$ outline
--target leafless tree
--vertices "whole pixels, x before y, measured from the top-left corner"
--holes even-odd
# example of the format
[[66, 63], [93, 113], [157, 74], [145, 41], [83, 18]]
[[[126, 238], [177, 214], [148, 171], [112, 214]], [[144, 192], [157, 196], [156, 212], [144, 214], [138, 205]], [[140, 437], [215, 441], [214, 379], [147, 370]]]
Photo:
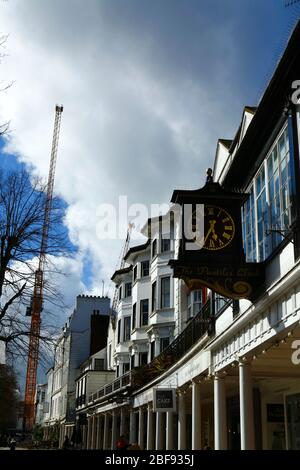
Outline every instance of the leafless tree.
[[17, 409], [19, 404], [19, 400], [17, 392], [17, 382], [16, 377], [12, 368], [5, 365], [0, 365], [0, 394], [1, 398], [0, 403], [0, 433], [6, 433], [10, 428], [14, 428], [16, 424], [16, 417]]
[[[4, 51], [7, 43], [8, 35], [0, 34], [0, 64], [2, 60], [7, 54]], [[8, 133], [10, 123], [8, 120], [7, 122], [1, 123], [0, 126], [0, 137], [3, 135]], [[11, 87], [13, 82], [5, 83], [0, 82], [0, 91], [4, 92], [5, 91], [9, 88]]]
[[[26, 306], [30, 306], [33, 290], [35, 275], [40, 254], [46, 198], [45, 186], [38, 178], [32, 179], [23, 168], [21, 171], [5, 172], [0, 172], [0, 340], [4, 341], [8, 347], [10, 353], [26, 357], [28, 350], [28, 342], [30, 330], [30, 317], [26, 316]], [[69, 256], [72, 252], [66, 233], [62, 228], [63, 209], [60, 200], [53, 198], [47, 242], [45, 251], [46, 259], [44, 278], [44, 305], [42, 326], [40, 336], [41, 352], [51, 348], [56, 336], [56, 329], [51, 319], [50, 310], [64, 308], [63, 298], [53, 281], [59, 272], [53, 261], [56, 256]]]

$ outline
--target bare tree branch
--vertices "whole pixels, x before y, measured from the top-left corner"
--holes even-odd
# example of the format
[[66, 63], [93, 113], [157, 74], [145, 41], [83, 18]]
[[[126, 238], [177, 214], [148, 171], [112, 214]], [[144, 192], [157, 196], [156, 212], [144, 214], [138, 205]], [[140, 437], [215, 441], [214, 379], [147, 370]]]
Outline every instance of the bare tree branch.
[[[46, 199], [46, 185], [39, 179], [35, 178], [31, 180], [27, 172], [23, 170], [9, 173], [0, 172], [0, 339], [10, 346], [10, 353], [22, 355], [28, 351], [28, 340], [30, 333], [30, 319], [25, 314], [26, 308], [31, 302], [41, 247]], [[43, 285], [43, 304], [47, 310], [54, 306], [56, 310], [64, 310], [63, 296], [53, 281], [54, 276], [60, 272], [53, 261], [58, 256], [70, 256], [74, 249], [69, 243], [66, 231], [61, 229], [64, 212], [59, 201], [54, 198], [51, 211], [49, 230], [46, 249], [46, 260]], [[39, 339], [45, 345], [44, 352], [53, 350], [53, 339], [55, 335], [55, 329], [42, 324]], [[47, 313], [47, 318], [51, 320], [51, 315]]]

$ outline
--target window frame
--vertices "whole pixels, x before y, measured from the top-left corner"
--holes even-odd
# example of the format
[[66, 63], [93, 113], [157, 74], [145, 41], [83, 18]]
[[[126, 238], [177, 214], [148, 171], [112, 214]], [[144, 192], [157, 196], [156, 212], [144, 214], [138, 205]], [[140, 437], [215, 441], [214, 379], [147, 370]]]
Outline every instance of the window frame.
[[[150, 274], [150, 265], [149, 260], [143, 260], [145, 261], [141, 261], [141, 278], [144, 278], [149, 276]], [[144, 265], [146, 264], [148, 267], [145, 269]], [[146, 275], [145, 273], [146, 270]]]
[[[141, 299], [140, 302], [140, 327], [145, 326], [147, 326], [149, 323], [149, 300], [148, 298], [146, 299]], [[146, 303], [147, 301], [147, 307], [148, 305], [147, 312], [143, 311], [142, 306], [142, 304]], [[146, 324], [144, 321], [145, 317], [146, 314], [147, 316], [147, 320]]]
[[[132, 281], [131, 283], [130, 281], [125, 283], [124, 288], [125, 293], [124, 294], [124, 298], [130, 298], [132, 295]], [[128, 294], [128, 289], [130, 292], [129, 296]], [[130, 288], [127, 287], [130, 286]]]
[[[160, 278], [160, 305], [161, 309], [171, 308], [171, 276], [164, 276]], [[167, 295], [166, 293], [163, 293], [163, 287], [164, 283], [168, 278], [169, 284], [169, 294], [168, 292], [169, 297], [169, 301], [168, 304], [170, 305], [165, 305], [163, 301], [163, 297]]]
[[[124, 315], [123, 322], [123, 341], [125, 342], [130, 341], [131, 331], [131, 316], [129, 315], [125, 316]], [[129, 328], [127, 324], [127, 323], [129, 323]], [[126, 328], [127, 326], [127, 330]]]

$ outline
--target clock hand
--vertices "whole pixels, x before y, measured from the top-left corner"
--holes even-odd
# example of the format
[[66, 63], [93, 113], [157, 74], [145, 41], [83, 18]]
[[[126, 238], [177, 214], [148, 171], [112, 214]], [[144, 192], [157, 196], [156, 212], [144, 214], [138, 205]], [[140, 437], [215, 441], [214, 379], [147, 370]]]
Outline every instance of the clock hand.
[[210, 229], [208, 231], [204, 240], [204, 245], [209, 235], [212, 231], [212, 227], [210, 227]]
[[212, 231], [212, 235], [213, 233], [212, 237], [215, 241], [216, 239], [217, 241], [218, 237], [213, 227]]
[[215, 234], [214, 226], [216, 222], [216, 220], [209, 220], [210, 227], [207, 233], [205, 238], [204, 243], [204, 245], [208, 237], [211, 232], [213, 233], [213, 238], [216, 239], [217, 237], [216, 232]]

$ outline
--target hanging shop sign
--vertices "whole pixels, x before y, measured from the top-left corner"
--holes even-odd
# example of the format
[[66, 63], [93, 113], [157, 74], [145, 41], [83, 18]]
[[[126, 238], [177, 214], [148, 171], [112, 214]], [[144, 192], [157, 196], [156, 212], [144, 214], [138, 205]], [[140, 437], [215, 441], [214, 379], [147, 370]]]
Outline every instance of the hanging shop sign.
[[[182, 230], [179, 249], [177, 258], [169, 262], [174, 272], [174, 277], [181, 278], [191, 290], [207, 287], [223, 296], [234, 299], [246, 298], [253, 301], [264, 291], [265, 271], [264, 263], [250, 263], [246, 261], [243, 245], [242, 234], [241, 207], [249, 195], [236, 191], [229, 191], [225, 189], [218, 183], [213, 183], [210, 172], [204, 187], [194, 191], [184, 190], [175, 190], [171, 201], [177, 205], [181, 206], [181, 226], [185, 228], [190, 224], [191, 229], [186, 236], [186, 230]], [[200, 214], [201, 220], [197, 214]]]
[[175, 412], [176, 410], [176, 390], [173, 388], [153, 388], [153, 411], [156, 412]]

